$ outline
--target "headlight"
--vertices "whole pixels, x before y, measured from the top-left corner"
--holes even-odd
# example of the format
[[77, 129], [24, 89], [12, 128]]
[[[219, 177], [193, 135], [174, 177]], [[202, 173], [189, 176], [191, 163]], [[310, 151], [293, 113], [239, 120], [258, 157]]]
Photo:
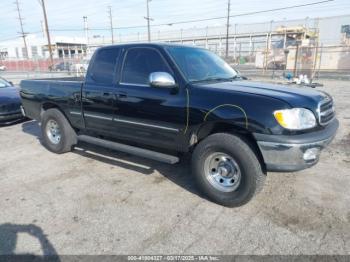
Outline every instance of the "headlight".
[[274, 111], [274, 116], [279, 124], [283, 127], [287, 129], [296, 130], [308, 129], [313, 127], [316, 126], [316, 120], [315, 116], [312, 111], [309, 110], [304, 108], [292, 108], [294, 109], [290, 109], [280, 110]]

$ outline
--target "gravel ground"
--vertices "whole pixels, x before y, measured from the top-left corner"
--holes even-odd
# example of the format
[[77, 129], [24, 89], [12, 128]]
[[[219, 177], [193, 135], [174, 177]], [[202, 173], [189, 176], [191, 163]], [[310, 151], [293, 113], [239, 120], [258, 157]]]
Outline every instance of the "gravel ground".
[[323, 153], [319, 164], [309, 169], [295, 173], [269, 173], [263, 191], [247, 205], [236, 209], [227, 208], [211, 203], [200, 196], [192, 180], [188, 164], [183, 163], [172, 166], [82, 144], [70, 154], [58, 155], [48, 152], [40, 143], [40, 129], [36, 121], [32, 121], [0, 128], [0, 207], [0, 254], [22, 253], [41, 254], [265, 254], [350, 254], [350, 103], [350, 83], [343, 81], [323, 81], [325, 87], [319, 88], [333, 94], [336, 104], [340, 128], [334, 141]]

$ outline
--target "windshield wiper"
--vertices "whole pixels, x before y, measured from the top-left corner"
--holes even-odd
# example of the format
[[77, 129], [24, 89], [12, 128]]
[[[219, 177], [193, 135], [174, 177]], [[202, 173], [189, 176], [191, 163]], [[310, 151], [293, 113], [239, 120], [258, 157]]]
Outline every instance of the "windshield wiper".
[[226, 78], [222, 77], [210, 77], [203, 79], [188, 81], [191, 83], [207, 82], [214, 81], [231, 81], [237, 78], [239, 76], [237, 75], [235, 76]]

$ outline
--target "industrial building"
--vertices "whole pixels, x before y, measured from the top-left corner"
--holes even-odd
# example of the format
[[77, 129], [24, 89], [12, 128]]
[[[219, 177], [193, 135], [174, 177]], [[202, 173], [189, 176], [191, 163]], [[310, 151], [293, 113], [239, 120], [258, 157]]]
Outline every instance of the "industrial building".
[[[39, 37], [36, 35], [28, 35], [26, 38], [28, 49], [28, 54], [26, 54], [22, 39], [18, 38], [19, 39], [3, 42], [0, 43], [0, 57], [2, 60], [9, 59], [16, 59], [20, 60], [25, 59], [40, 59], [49, 57], [49, 50], [48, 46], [47, 41], [44, 37]], [[53, 54], [53, 58], [74, 58], [79, 57], [86, 55], [87, 47], [85, 38], [59, 36], [55, 36], [52, 40], [52, 44], [51, 46]]]

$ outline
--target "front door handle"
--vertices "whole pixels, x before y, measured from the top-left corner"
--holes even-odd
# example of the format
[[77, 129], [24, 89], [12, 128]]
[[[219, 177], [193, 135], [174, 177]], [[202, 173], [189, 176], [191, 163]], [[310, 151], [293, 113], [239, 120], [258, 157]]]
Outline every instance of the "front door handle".
[[127, 93], [125, 92], [122, 92], [118, 93], [117, 97], [118, 95], [118, 98], [126, 98], [127, 97]]

